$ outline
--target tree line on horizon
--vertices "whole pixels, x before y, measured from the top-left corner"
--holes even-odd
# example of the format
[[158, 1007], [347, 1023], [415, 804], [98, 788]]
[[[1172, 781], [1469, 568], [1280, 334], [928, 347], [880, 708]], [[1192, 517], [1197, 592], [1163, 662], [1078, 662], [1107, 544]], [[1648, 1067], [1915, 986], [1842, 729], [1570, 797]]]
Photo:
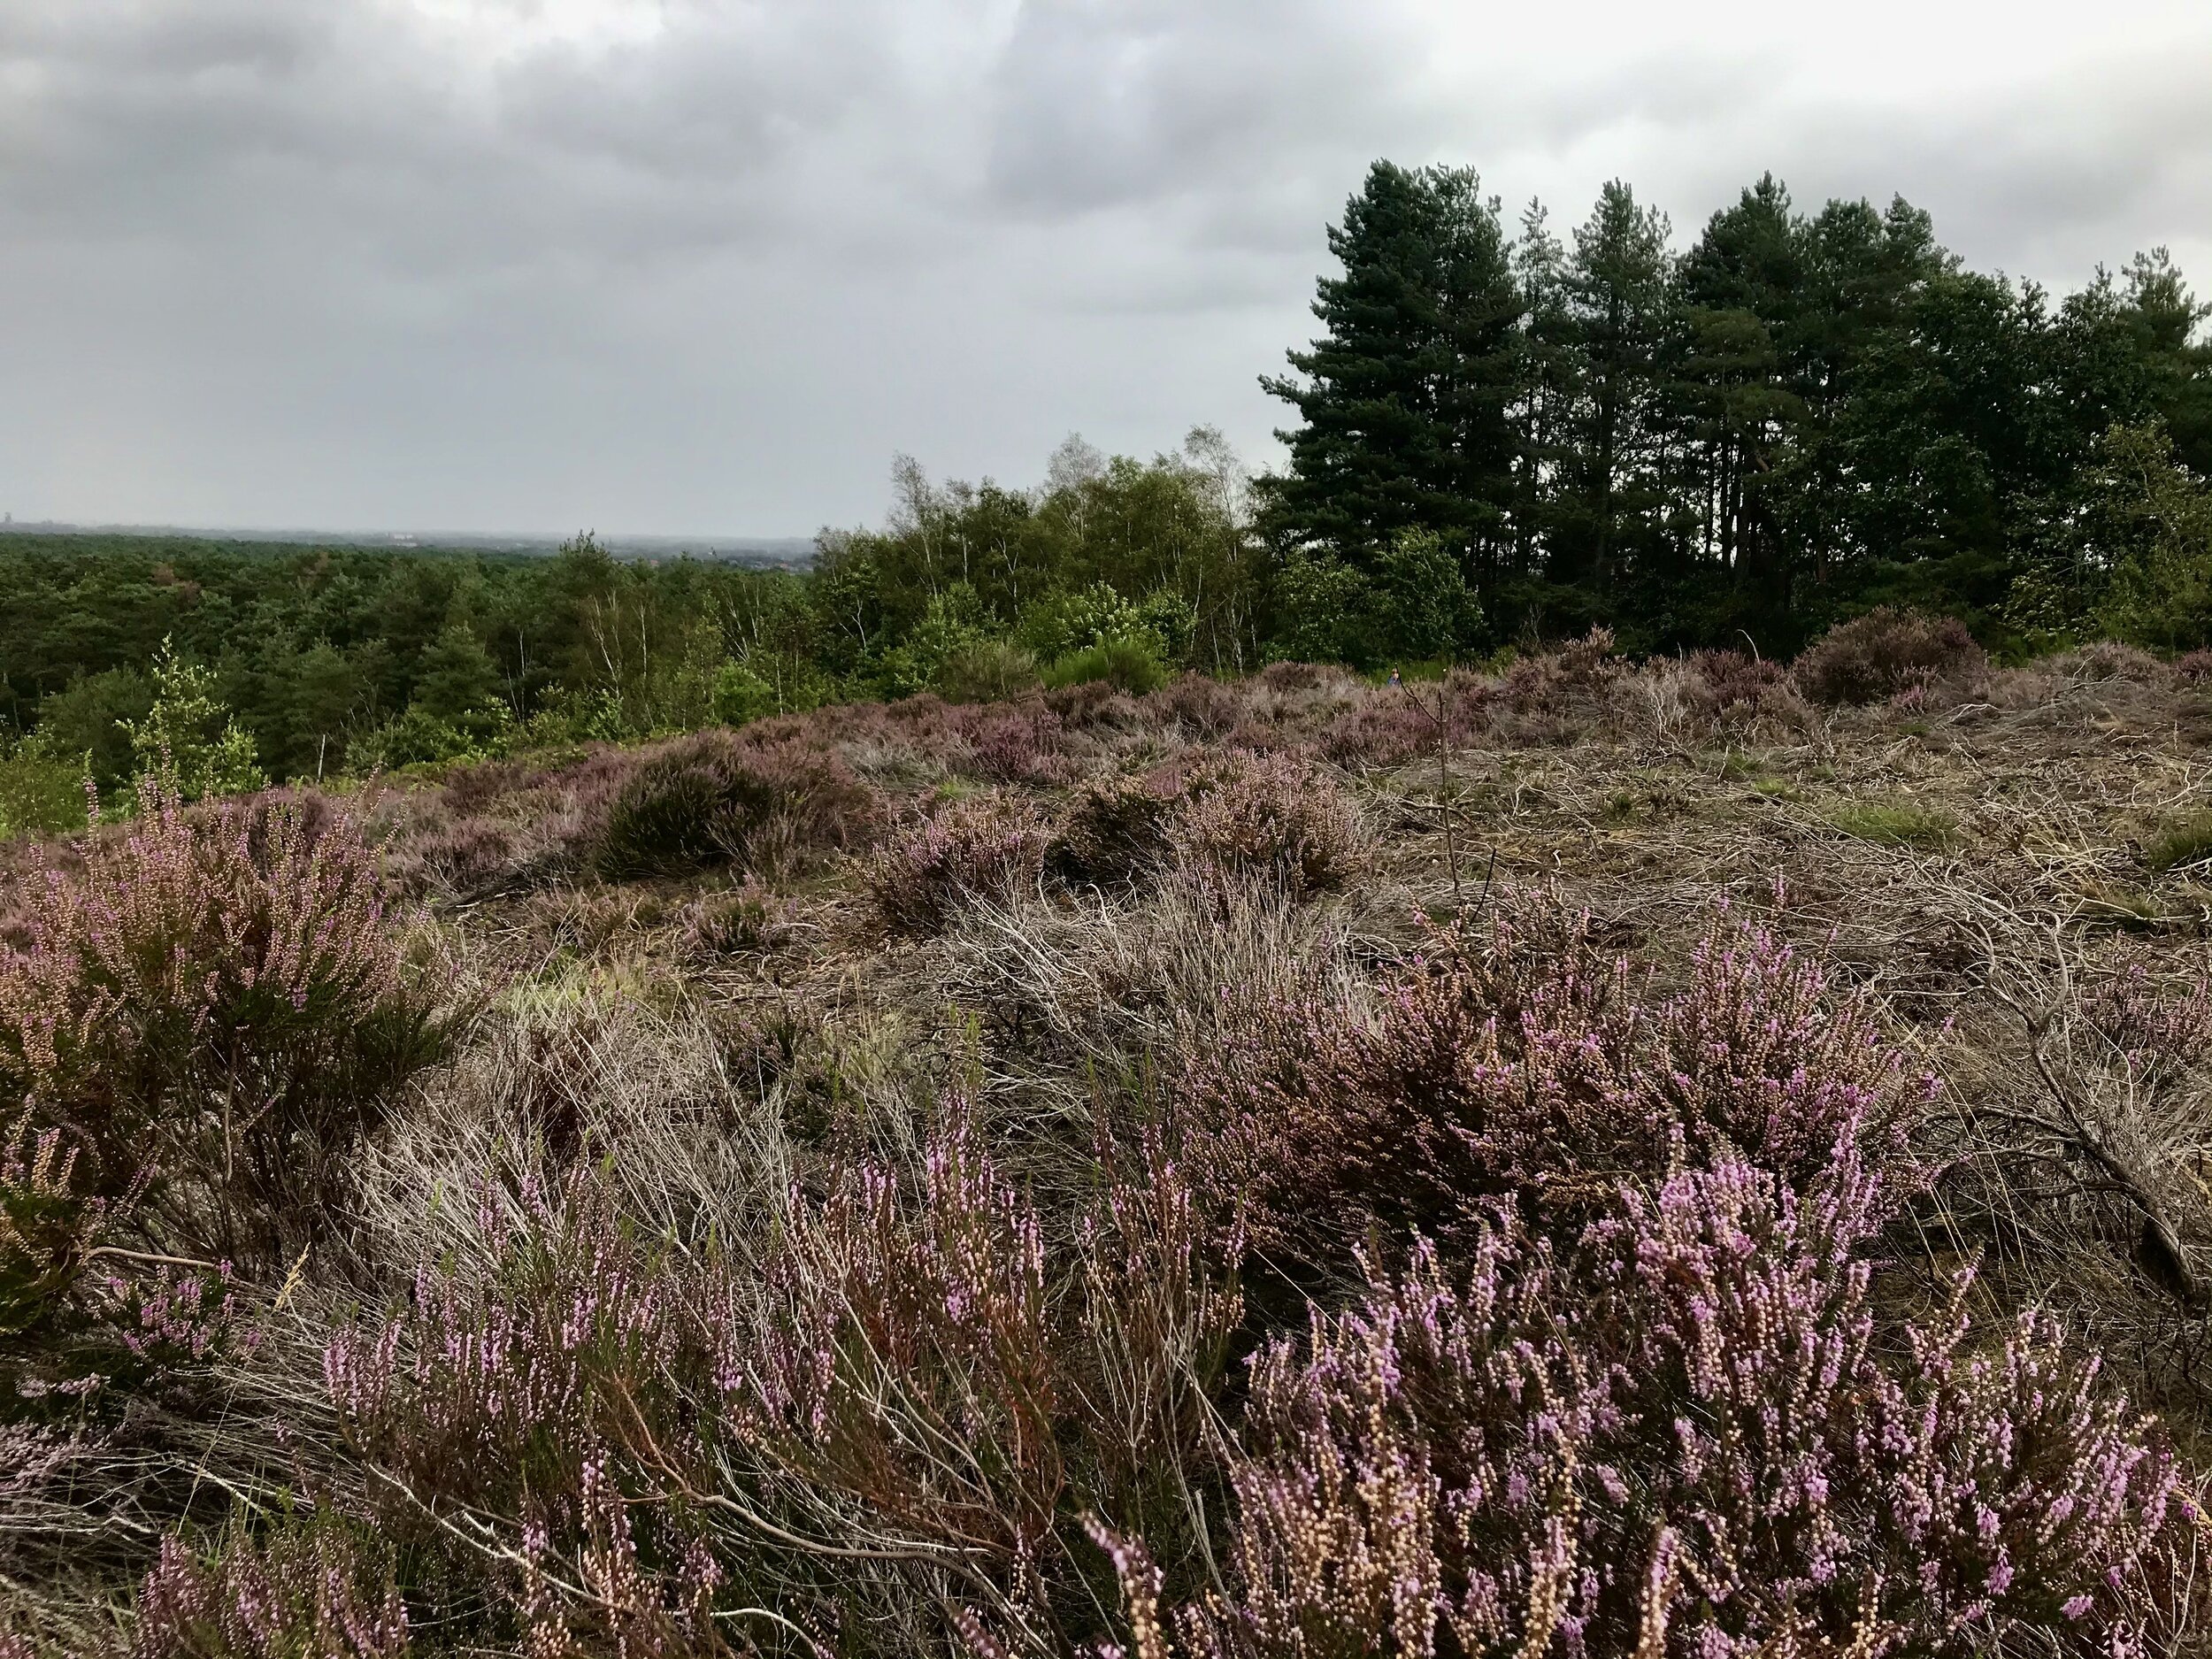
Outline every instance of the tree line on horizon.
[[1564, 238], [1533, 205], [1511, 230], [1472, 170], [1375, 164], [1327, 239], [1340, 270], [1317, 283], [1319, 336], [1264, 384], [1294, 411], [1282, 471], [1252, 479], [1215, 430], [1147, 461], [1064, 442], [1034, 488], [931, 480], [910, 457], [894, 463], [894, 508], [879, 528], [823, 531], [808, 572], [615, 557], [587, 534], [552, 557], [20, 535], [0, 541], [0, 829], [81, 818], [84, 780], [112, 794], [173, 749], [205, 787], [341, 775], [578, 741], [631, 740], [850, 700], [931, 692], [965, 701], [1097, 679], [1141, 691], [1181, 668], [1232, 676], [1286, 657], [1418, 672], [1604, 626], [1636, 653], [1727, 645], [1786, 656], [1839, 619], [1886, 603], [1958, 617], [2000, 655], [2108, 636], [2174, 652], [2212, 642], [2212, 314], [2162, 250], [2065, 297], [1963, 266], [1914, 206], [1834, 201], [1809, 216], [1763, 178], [1678, 252], [1666, 218], [1616, 182]]

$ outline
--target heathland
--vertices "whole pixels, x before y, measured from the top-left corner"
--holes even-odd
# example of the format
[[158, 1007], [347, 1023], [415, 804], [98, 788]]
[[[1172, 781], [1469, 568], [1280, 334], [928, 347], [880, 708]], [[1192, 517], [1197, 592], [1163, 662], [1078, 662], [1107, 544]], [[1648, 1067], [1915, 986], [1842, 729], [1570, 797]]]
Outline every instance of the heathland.
[[614, 560], [588, 535], [549, 558], [12, 541], [0, 557], [0, 1659], [521, 1654], [1189, 1659], [2204, 1654], [2212, 1624], [2212, 515], [2200, 307], [2157, 257], [2063, 302], [1961, 270], [1906, 206], [1800, 214], [1763, 182], [1683, 253], [1619, 186], [1566, 248], [1532, 214], [1510, 239], [1468, 174], [1378, 167], [1335, 232], [1283, 475], [1248, 480], [1212, 434], [1147, 463], [1063, 446], [1040, 488], [933, 484], [905, 462], [888, 525], [824, 536], [806, 572]]
[[468, 764], [335, 795], [305, 787], [189, 807], [150, 779], [131, 821], [72, 844], [17, 847], [0, 971], [0, 1069], [24, 1105], [0, 1179], [6, 1409], [0, 1545], [13, 1649], [227, 1653], [885, 1651], [1774, 1652], [2188, 1651], [2206, 1618], [2208, 1151], [2212, 701], [2197, 668], [2111, 645], [1998, 669], [1957, 629], [1883, 616], [1842, 629], [1786, 670], [1743, 654], [1628, 663], [1601, 639], [1409, 686], [1286, 663], [1233, 684], [1190, 675], [1138, 696], [1094, 681], [1002, 702], [847, 704], [653, 743]]

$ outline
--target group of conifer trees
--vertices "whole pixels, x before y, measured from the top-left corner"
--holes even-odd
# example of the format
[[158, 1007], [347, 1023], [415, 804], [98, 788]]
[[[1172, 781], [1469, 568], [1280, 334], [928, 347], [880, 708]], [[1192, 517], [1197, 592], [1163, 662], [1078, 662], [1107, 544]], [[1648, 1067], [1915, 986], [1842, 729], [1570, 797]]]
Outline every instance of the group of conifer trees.
[[[1374, 657], [1612, 625], [1626, 642], [1654, 648], [1748, 634], [1784, 649], [1841, 614], [1886, 600], [1963, 614], [1985, 633], [2029, 638], [2093, 628], [2119, 572], [2172, 529], [2142, 510], [2148, 496], [2195, 488], [2212, 469], [2212, 350], [2197, 334], [2207, 315], [2162, 249], [2057, 301], [2036, 285], [1971, 271], [1938, 242], [1930, 214], [1906, 204], [1835, 201], [1807, 215], [1771, 176], [1759, 180], [1678, 251], [1667, 219], [1617, 181], [1564, 239], [1532, 205], [1512, 228], [1471, 170], [1375, 164], [1328, 241], [1343, 270], [1318, 283], [1321, 336], [1267, 387], [1295, 408], [1286, 471], [1263, 484], [1262, 521], [1278, 566], [1276, 626], [1315, 654]], [[2148, 626], [2185, 635], [2198, 623], [2169, 617]]]

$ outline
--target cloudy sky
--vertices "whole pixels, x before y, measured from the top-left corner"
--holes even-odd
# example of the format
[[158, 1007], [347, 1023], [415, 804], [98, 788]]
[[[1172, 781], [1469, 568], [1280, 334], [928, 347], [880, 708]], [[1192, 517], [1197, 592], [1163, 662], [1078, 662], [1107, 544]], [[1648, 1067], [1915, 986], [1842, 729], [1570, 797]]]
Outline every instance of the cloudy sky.
[[1563, 229], [1617, 174], [1671, 212], [1679, 238], [1765, 168], [1801, 201], [1905, 192], [1969, 260], [2065, 288], [2162, 241], [2212, 287], [2212, 0], [1584, 0], [1538, 5], [1432, 0], [0, 0], [0, 506], [18, 517], [219, 525], [789, 534], [880, 516], [892, 452], [910, 449], [933, 472], [1029, 482], [1062, 435], [1146, 454], [1210, 421], [1263, 465], [1279, 411], [1255, 383], [1306, 334], [1324, 229], [1372, 157], [1472, 163], [1510, 204], [1540, 195]]

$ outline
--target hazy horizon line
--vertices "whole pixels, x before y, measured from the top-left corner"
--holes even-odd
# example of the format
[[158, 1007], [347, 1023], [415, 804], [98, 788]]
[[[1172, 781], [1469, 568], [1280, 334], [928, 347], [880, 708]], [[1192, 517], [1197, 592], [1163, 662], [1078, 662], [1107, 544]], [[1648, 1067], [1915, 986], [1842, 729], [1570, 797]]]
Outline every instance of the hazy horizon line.
[[183, 538], [196, 540], [233, 539], [368, 548], [428, 549], [488, 544], [518, 548], [554, 548], [587, 533], [606, 546], [696, 546], [757, 549], [812, 547], [819, 533], [774, 534], [728, 532], [602, 531], [590, 526], [574, 530], [472, 530], [454, 528], [334, 527], [297, 525], [199, 525], [157, 522], [104, 522], [56, 518], [19, 519], [11, 513], [0, 517], [0, 534], [39, 534]]

